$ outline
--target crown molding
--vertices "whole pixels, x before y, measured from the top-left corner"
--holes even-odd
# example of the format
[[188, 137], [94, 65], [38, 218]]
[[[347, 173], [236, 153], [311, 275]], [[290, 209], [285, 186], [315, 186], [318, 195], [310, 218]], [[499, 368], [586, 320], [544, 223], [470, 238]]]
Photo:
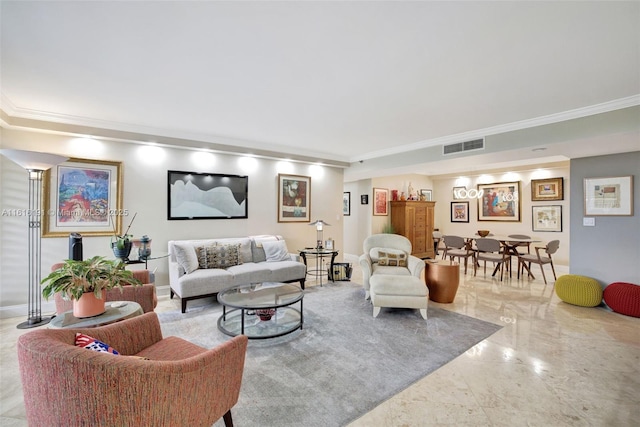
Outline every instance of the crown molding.
[[575, 109], [553, 114], [472, 131], [445, 136], [387, 149], [368, 153], [360, 156], [349, 159], [352, 163], [364, 160], [372, 159], [417, 150], [434, 146], [455, 143], [518, 130], [551, 124], [626, 108], [640, 105], [640, 94], [631, 96], [590, 106]]
[[156, 129], [135, 125], [118, 123], [73, 116], [38, 112], [34, 110], [18, 109], [4, 94], [0, 94], [0, 123], [3, 127], [57, 134], [107, 139], [136, 144], [149, 144], [174, 148], [209, 151], [237, 155], [245, 155], [254, 157], [322, 165], [341, 168], [348, 168], [351, 162], [343, 161], [338, 158], [327, 158], [325, 154], [311, 152], [308, 150], [293, 152], [282, 146], [282, 151], [277, 149], [257, 148], [258, 144], [264, 147], [269, 145], [253, 141], [224, 137], [214, 137], [205, 135], [177, 133], [169, 130], [160, 132]]

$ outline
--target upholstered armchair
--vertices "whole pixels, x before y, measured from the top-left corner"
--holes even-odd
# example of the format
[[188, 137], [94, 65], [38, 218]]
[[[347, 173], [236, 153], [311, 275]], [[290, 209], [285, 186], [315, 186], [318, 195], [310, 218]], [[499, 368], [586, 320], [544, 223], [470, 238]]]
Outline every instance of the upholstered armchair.
[[[137, 302], [141, 307], [144, 313], [154, 311], [158, 301], [156, 293], [156, 288], [154, 284], [150, 282], [150, 274], [148, 270], [137, 270], [133, 272], [134, 277], [144, 285], [140, 286], [136, 286], [124, 285], [122, 289], [116, 288], [106, 291], [106, 297], [105, 301], [130, 301]], [[56, 313], [59, 314], [73, 309], [73, 302], [70, 300], [65, 300], [60, 293], [54, 294], [54, 300], [56, 307]], [[63, 265], [61, 262], [53, 265], [51, 271], [54, 271]]]
[[[241, 334], [210, 350], [203, 348], [177, 337], [163, 338], [157, 314], [151, 312], [103, 327], [87, 329], [42, 329], [29, 332], [19, 337], [17, 344], [18, 358], [28, 425], [35, 426], [209, 426], [222, 417], [226, 426], [232, 426], [231, 409], [238, 401], [243, 373], [248, 338]], [[117, 355], [98, 352], [74, 345], [76, 332], [81, 332], [108, 344], [121, 354]]]
[[[414, 256], [410, 255], [412, 250], [411, 242], [406, 237], [395, 234], [375, 234], [366, 238], [363, 244], [363, 253], [359, 258], [359, 262], [362, 268], [363, 276], [363, 286], [365, 290], [365, 298], [369, 300], [370, 294], [370, 279], [374, 274], [391, 275], [399, 275], [420, 277], [421, 274], [425, 267], [424, 261]], [[387, 254], [398, 254], [403, 253], [406, 257], [406, 267], [382, 265], [379, 262], [381, 252]]]

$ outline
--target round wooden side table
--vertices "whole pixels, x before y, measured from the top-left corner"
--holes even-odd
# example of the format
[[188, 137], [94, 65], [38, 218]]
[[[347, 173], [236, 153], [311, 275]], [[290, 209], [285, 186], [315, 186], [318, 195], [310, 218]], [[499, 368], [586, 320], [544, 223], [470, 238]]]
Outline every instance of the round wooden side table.
[[426, 285], [429, 289], [429, 299], [435, 302], [442, 303], [453, 303], [459, 284], [459, 263], [455, 261], [445, 260], [434, 260], [430, 259], [425, 261], [425, 279]]

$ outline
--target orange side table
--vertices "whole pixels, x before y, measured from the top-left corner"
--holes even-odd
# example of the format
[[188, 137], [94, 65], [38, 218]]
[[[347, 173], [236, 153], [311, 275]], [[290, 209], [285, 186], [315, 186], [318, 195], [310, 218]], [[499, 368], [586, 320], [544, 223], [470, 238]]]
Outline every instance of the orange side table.
[[425, 261], [425, 279], [426, 285], [429, 289], [429, 299], [435, 302], [444, 303], [453, 303], [459, 284], [459, 263], [454, 261], [446, 260], [432, 260], [430, 259]]

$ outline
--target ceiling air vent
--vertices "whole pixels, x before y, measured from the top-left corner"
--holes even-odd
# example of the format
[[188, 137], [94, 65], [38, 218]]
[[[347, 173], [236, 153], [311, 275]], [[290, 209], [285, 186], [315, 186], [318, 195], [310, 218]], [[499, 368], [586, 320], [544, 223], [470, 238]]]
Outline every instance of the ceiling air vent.
[[484, 149], [484, 139], [477, 139], [474, 140], [456, 143], [445, 145], [443, 145], [443, 155], [448, 155], [463, 152], [475, 150], [480, 150]]

